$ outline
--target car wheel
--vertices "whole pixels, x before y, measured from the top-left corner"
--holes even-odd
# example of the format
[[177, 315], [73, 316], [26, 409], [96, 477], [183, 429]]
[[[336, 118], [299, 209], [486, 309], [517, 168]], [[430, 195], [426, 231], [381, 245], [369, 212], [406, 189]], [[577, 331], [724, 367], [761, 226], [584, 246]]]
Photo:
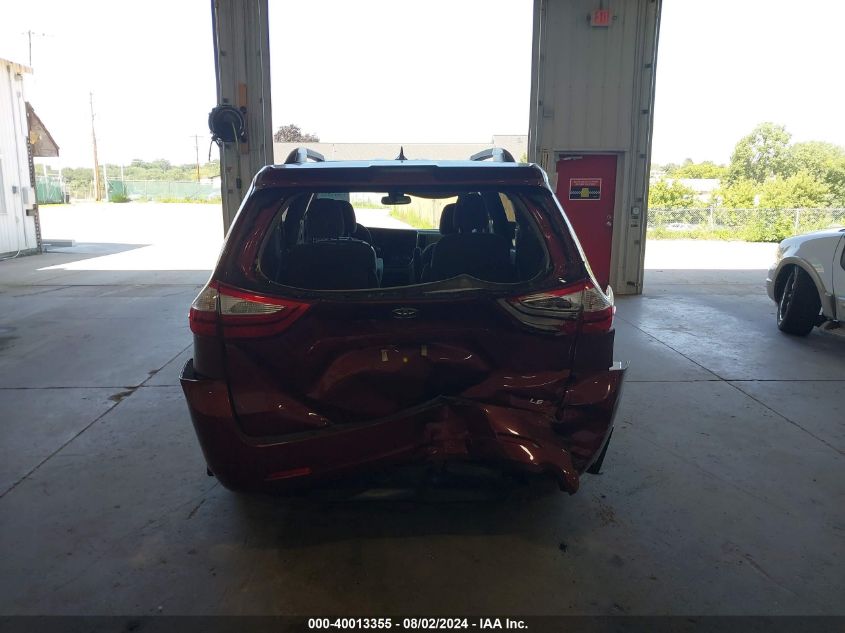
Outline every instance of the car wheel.
[[821, 306], [817, 290], [812, 280], [806, 272], [797, 266], [793, 266], [789, 272], [782, 291], [777, 310], [777, 323], [779, 330], [794, 335], [807, 336], [816, 324]]

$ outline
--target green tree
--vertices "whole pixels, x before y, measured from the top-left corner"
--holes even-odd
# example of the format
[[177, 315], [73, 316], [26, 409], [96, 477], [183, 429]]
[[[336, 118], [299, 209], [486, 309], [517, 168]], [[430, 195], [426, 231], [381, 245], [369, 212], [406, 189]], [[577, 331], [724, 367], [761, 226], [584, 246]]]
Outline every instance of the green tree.
[[728, 169], [726, 166], [716, 164], [712, 161], [704, 161], [700, 163], [686, 162], [670, 171], [667, 171], [667, 176], [673, 178], [679, 178], [700, 179], [704, 178], [711, 179], [720, 179], [726, 176]]
[[766, 122], [756, 126], [751, 133], [742, 138], [735, 146], [728, 169], [727, 178], [729, 184], [743, 180], [747, 180], [762, 183], [769, 178], [779, 175], [786, 175], [790, 157], [789, 146], [791, 135], [782, 125]]
[[[196, 163], [190, 163], [175, 165], [163, 159], [147, 162], [140, 159], [133, 159], [129, 165], [124, 167], [124, 175], [127, 180], [156, 180], [179, 181], [196, 181]], [[200, 178], [208, 178], [220, 174], [219, 160], [215, 160], [200, 166]], [[113, 168], [119, 175], [119, 166], [109, 166], [109, 174], [111, 178], [117, 177], [112, 173]]]
[[806, 172], [824, 184], [828, 191], [826, 202], [834, 206], [845, 206], [845, 148], [829, 143], [817, 141], [795, 143], [790, 149], [789, 175], [795, 175], [802, 172]]
[[298, 125], [292, 124], [284, 126], [280, 126], [274, 134], [274, 142], [312, 142], [316, 143], [320, 142], [319, 137], [314, 134], [308, 133], [303, 133]]
[[778, 242], [795, 233], [794, 221], [790, 214], [776, 209], [757, 209], [753, 213], [739, 230], [739, 234], [744, 240], [754, 242]]
[[793, 175], [798, 172], [805, 171], [820, 179], [824, 179], [831, 166], [836, 160], [845, 156], [845, 148], [830, 143], [818, 141], [794, 143], [789, 149], [789, 154], [787, 170], [787, 175]]
[[661, 167], [663, 173], [668, 175], [673, 173], [682, 166], [676, 163], [667, 163]]
[[733, 209], [737, 209], [750, 208], [754, 206], [756, 196], [758, 192], [758, 184], [749, 180], [742, 179], [723, 186], [715, 192], [714, 199], [721, 206]]
[[649, 207], [654, 208], [690, 208], [696, 205], [696, 196], [695, 191], [677, 180], [672, 181], [662, 178], [649, 186]]
[[759, 206], [769, 209], [784, 209], [821, 207], [827, 206], [829, 189], [825, 183], [807, 171], [802, 171], [785, 179], [779, 176], [764, 183], [760, 192]]
[[213, 159], [213, 160], [200, 166], [201, 178], [211, 178], [220, 175], [220, 164], [219, 159]]
[[834, 159], [829, 163], [827, 173], [825, 179], [830, 191], [829, 203], [835, 207], [845, 207], [845, 155]]

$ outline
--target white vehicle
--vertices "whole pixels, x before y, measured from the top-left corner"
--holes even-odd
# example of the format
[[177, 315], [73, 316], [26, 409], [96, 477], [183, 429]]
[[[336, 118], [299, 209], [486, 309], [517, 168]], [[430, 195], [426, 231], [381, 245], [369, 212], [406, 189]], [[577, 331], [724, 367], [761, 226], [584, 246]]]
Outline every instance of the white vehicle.
[[767, 288], [768, 296], [777, 303], [777, 324], [779, 329], [790, 334], [805, 336], [816, 326], [831, 322], [834, 327], [845, 321], [845, 229], [829, 229], [788, 238], [782, 241], [778, 248], [774, 265], [768, 271]]

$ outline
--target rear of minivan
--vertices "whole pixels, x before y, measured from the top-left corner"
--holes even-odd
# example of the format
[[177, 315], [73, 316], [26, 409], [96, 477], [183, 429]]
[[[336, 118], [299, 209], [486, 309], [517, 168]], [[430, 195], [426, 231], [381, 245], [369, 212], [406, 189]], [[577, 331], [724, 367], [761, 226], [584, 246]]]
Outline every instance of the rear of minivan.
[[[401, 162], [269, 166], [258, 174], [229, 232], [215, 272], [190, 309], [195, 354], [183, 371], [182, 384], [198, 437], [211, 472], [232, 489], [272, 489], [338, 476], [374, 466], [411, 462], [469, 461], [554, 476], [564, 491], [576, 492], [583, 471], [597, 471], [606, 452], [625, 369], [613, 363], [613, 298], [597, 286], [574, 235], [541, 170], [534, 165]], [[361, 200], [363, 193], [386, 204], [415, 202], [456, 207], [456, 229], [451, 235], [408, 229], [356, 231], [337, 220], [331, 201]], [[421, 253], [431, 246], [431, 267], [420, 270]], [[500, 265], [495, 275], [492, 268], [493, 250]]]

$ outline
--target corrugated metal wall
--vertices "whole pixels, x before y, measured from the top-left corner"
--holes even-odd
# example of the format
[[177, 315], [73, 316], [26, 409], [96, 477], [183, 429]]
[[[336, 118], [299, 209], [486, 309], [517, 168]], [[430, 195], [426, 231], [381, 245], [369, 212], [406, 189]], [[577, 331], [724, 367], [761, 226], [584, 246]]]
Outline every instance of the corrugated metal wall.
[[[555, 185], [555, 163], [559, 154], [571, 152], [616, 153], [618, 160], [611, 280], [614, 289], [618, 294], [639, 293], [642, 288], [642, 265], [645, 242], [645, 219], [651, 142], [657, 38], [661, 4], [660, 0], [542, 0], [535, 0], [531, 106], [529, 138], [529, 159], [543, 165]], [[598, 28], [590, 26], [589, 15], [602, 4], [614, 17], [609, 27]]]
[[28, 251], [37, 248], [34, 219], [25, 214], [23, 199], [23, 187], [30, 188], [30, 183], [26, 145], [26, 118], [23, 94], [23, 80], [17, 66], [0, 59], [0, 163], [2, 186], [0, 208], [0, 255], [11, 254]]
[[593, 0], [541, 1], [545, 14], [543, 33], [545, 37], [542, 101], [538, 106], [538, 135], [553, 147], [568, 147], [583, 150], [626, 150], [630, 143], [631, 129], [631, 108], [633, 104], [636, 57], [635, 50], [638, 33], [638, 0], [626, 0], [607, 3], [616, 17], [609, 28], [592, 28], [586, 18], [599, 4]]

